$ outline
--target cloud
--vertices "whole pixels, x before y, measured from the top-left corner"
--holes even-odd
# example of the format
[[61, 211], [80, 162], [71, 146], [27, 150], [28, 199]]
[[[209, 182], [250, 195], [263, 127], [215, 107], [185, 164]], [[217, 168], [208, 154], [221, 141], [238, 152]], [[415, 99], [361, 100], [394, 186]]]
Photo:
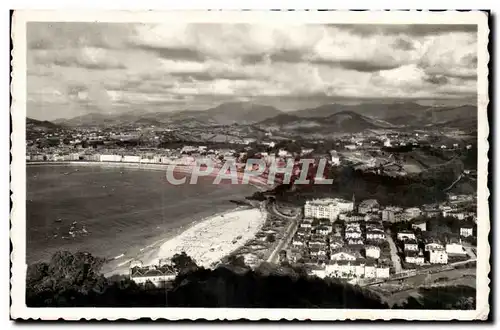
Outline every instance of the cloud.
[[439, 85], [443, 85], [449, 82], [449, 78], [445, 76], [441, 75], [429, 75], [423, 79], [426, 80], [424, 81], [434, 84]]
[[35, 56], [35, 60], [38, 64], [49, 65], [55, 65], [65, 67], [79, 67], [89, 69], [101, 70], [114, 69], [124, 69], [127, 67], [116, 58], [112, 56], [112, 53], [108, 50], [101, 48], [86, 47], [78, 49], [67, 49], [54, 51], [52, 50], [39, 50]]
[[390, 35], [403, 35], [411, 37], [420, 37], [433, 36], [451, 33], [468, 33], [473, 34], [477, 33], [477, 26], [470, 24], [409, 24], [390, 24], [386, 25], [380, 24], [359, 24], [355, 25], [349, 24], [343, 25], [331, 25], [337, 28], [345, 30], [355, 34], [366, 36], [381, 35], [379, 34]]
[[474, 26], [456, 25], [434, 26], [424, 25], [318, 25], [186, 24], [28, 23], [28, 91], [29, 109], [36, 109], [48, 118], [69, 117], [89, 111], [115, 112], [137, 108], [154, 111], [168, 111], [182, 109], [204, 109], [216, 106], [218, 102], [245, 100], [268, 103], [286, 109], [339, 100], [343, 102], [358, 102], [362, 100], [426, 99], [453, 100], [462, 99], [467, 103], [477, 90], [477, 38]]

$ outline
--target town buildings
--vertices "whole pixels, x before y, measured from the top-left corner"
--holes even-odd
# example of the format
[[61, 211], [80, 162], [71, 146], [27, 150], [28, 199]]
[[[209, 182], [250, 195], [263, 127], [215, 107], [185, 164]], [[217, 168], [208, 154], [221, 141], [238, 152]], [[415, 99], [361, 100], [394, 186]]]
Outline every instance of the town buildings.
[[446, 244], [446, 252], [449, 254], [461, 255], [465, 255], [466, 253], [461, 243], [457, 242], [450, 242]]
[[378, 212], [379, 208], [379, 204], [378, 204], [377, 200], [373, 199], [368, 199], [370, 200], [365, 200], [360, 203], [358, 207], [358, 213], [363, 214], [365, 214], [371, 212]]
[[166, 264], [164, 265], [158, 265], [144, 266], [139, 262], [135, 262], [130, 265], [129, 273], [130, 279], [139, 284], [144, 284], [148, 281], [152, 283], [156, 286], [160, 286], [167, 282], [174, 280], [177, 275], [176, 269], [171, 265]]
[[433, 248], [429, 250], [428, 249], [429, 257], [429, 262], [432, 264], [447, 264], [448, 262], [448, 254], [443, 247], [439, 247], [441, 248]]
[[471, 226], [465, 226], [460, 228], [460, 236], [464, 237], [468, 237], [473, 236], [473, 227]]
[[328, 219], [332, 221], [336, 220], [341, 212], [348, 212], [353, 210], [354, 202], [336, 198], [327, 198], [325, 199], [318, 199], [310, 201], [307, 201], [304, 207], [304, 218], [315, 218], [319, 219], [321, 218]]

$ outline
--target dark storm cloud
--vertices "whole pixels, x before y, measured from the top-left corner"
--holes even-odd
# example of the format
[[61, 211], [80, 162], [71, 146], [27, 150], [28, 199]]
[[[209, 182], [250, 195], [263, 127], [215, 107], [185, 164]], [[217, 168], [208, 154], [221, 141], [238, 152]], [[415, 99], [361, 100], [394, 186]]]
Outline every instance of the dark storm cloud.
[[46, 49], [59, 49], [85, 47], [93, 47], [113, 49], [117, 49], [122, 48], [125, 44], [122, 36], [133, 34], [133, 26], [129, 24], [111, 23], [99, 23], [59, 22], [27, 22], [27, 39], [28, 49]]
[[475, 68], [477, 68], [477, 54], [470, 54], [466, 56], [464, 56], [461, 60], [461, 64]]
[[477, 73], [447, 73], [447, 74], [449, 77], [458, 78], [462, 80], [469, 81], [476, 81], [477, 79]]
[[269, 55], [265, 54], [248, 54], [240, 57], [242, 64], [247, 65], [252, 65], [260, 63], [265, 62], [266, 58]]
[[124, 69], [126, 68], [123, 64], [119, 63], [115, 63], [95, 62], [91, 62], [81, 61], [77, 60], [73, 62], [72, 61], [60, 60], [56, 60], [55, 59], [54, 64], [61, 66], [75, 67], [79, 67], [89, 69], [97, 70], [120, 69]]
[[299, 50], [294, 50], [296, 51], [284, 51], [275, 53], [270, 56], [270, 60], [274, 62], [295, 63], [304, 61], [304, 57], [305, 58], [307, 53], [304, 52]]
[[280, 50], [269, 53], [248, 54], [240, 56], [241, 63], [245, 65], [251, 65], [263, 63], [269, 61], [272, 63], [295, 63], [306, 62], [307, 52], [306, 50]]
[[76, 96], [78, 93], [83, 92], [88, 90], [88, 87], [82, 84], [76, 83], [69, 83], [67, 87], [67, 91], [68, 95]]
[[306, 52], [302, 52], [298, 50], [293, 51], [280, 51], [270, 55], [263, 54], [257, 55], [247, 55], [242, 58], [242, 64], [256, 64], [265, 62], [268, 60], [272, 63], [286, 63], [290, 64], [299, 63], [308, 63], [318, 65], [323, 65], [331, 67], [342, 68], [347, 70], [351, 70], [370, 73], [384, 70], [388, 70], [400, 67], [401, 63], [389, 60], [383, 61], [378, 61], [374, 59], [373, 61], [355, 60], [333, 60], [317, 58], [317, 59], [312, 58], [312, 55]]
[[250, 76], [243, 73], [233, 72], [228, 71], [226, 72], [200, 72], [196, 73], [190, 72], [174, 72], [170, 74], [175, 77], [180, 77], [184, 81], [211, 81], [219, 79], [232, 80], [248, 80], [252, 78]]
[[126, 66], [113, 57], [107, 56], [92, 56], [84, 52], [80, 49], [66, 49], [65, 51], [51, 50], [47, 51], [45, 50], [39, 54], [35, 54], [34, 59], [35, 63], [49, 66], [54, 65], [62, 67], [69, 67], [82, 68], [94, 70], [126, 69]]
[[477, 25], [469, 24], [420, 24], [398, 25], [361, 24], [357, 25], [346, 24], [344, 25], [332, 25], [334, 27], [346, 30], [352, 33], [364, 36], [383, 35], [392, 35], [403, 34], [409, 36], [420, 37], [454, 32], [477, 33]]
[[350, 70], [368, 73], [379, 72], [379, 71], [395, 69], [401, 66], [401, 64], [394, 62], [384, 62], [353, 60], [334, 61], [322, 60], [315, 60], [310, 63], [324, 65], [341, 68], [348, 70]]
[[180, 60], [191, 61], [202, 62], [206, 60], [207, 56], [200, 52], [194, 49], [186, 48], [180, 48], [158, 47], [146, 45], [139, 45], [131, 43], [133, 47], [146, 51], [151, 52], [162, 58], [166, 59], [175, 60]]
[[76, 58], [57, 58], [51, 59], [39, 58], [35, 61], [40, 64], [46, 64], [44, 65], [50, 64], [59, 66], [64, 67], [76, 67], [94, 70], [124, 69], [127, 68], [123, 64], [114, 62], [108, 62], [104, 61], [98, 62], [88, 61]]
[[424, 78], [424, 80], [430, 83], [437, 85], [443, 85], [448, 83], [449, 81], [449, 80], [446, 76], [442, 75], [428, 75], [428, 76]]
[[394, 43], [394, 47], [403, 50], [408, 51], [416, 49], [412, 42], [406, 40], [402, 38], [398, 38]]

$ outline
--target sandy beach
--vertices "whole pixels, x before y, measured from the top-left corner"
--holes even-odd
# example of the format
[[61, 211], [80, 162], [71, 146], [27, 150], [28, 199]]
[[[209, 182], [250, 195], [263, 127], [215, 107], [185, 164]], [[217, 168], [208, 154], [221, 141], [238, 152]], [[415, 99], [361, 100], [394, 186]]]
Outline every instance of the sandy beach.
[[153, 256], [147, 260], [143, 260], [144, 264], [157, 264], [160, 259], [166, 259], [170, 258], [177, 253], [184, 252], [195, 260], [199, 266], [210, 267], [217, 263], [222, 258], [238, 248], [254, 237], [265, 221], [265, 213], [259, 209], [253, 208], [251, 209], [238, 209], [211, 217], [191, 227], [177, 236], [168, 240], [161, 245]]

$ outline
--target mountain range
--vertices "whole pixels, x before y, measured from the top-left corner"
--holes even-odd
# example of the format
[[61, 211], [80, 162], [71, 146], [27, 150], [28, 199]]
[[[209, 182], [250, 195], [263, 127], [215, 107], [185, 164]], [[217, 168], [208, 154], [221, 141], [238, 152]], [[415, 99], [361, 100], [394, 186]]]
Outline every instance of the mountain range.
[[434, 125], [445, 126], [449, 124], [454, 127], [472, 127], [477, 124], [477, 107], [468, 105], [457, 107], [430, 107], [411, 102], [387, 104], [367, 103], [356, 105], [327, 104], [317, 107], [284, 112], [272, 106], [255, 104], [248, 102], [232, 102], [223, 104], [206, 110], [163, 112], [142, 112], [133, 111], [120, 114], [92, 113], [68, 119], [53, 120], [54, 124], [71, 127], [140, 125], [149, 126], [175, 125], [186, 126], [221, 125], [256, 125], [264, 129], [273, 129], [294, 130], [304, 132], [313, 132], [329, 130], [344, 132], [355, 132], [367, 129], [399, 127], [403, 126], [418, 127]]

